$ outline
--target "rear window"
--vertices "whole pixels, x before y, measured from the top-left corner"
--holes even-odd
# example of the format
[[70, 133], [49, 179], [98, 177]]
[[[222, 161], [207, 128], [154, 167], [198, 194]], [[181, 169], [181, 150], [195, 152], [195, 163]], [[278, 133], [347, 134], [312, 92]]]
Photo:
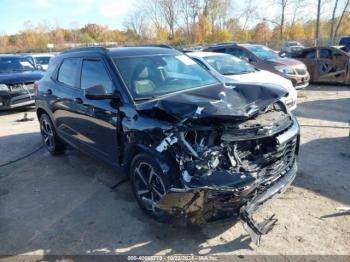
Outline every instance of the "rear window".
[[72, 87], [76, 86], [76, 81], [78, 73], [80, 60], [79, 58], [72, 58], [70, 59], [65, 59], [61, 65], [58, 73], [58, 77], [57, 80], [62, 83]]
[[298, 53], [293, 56], [293, 57], [303, 59], [312, 59], [316, 58], [316, 53], [315, 49], [311, 49], [313, 50], [309, 50]]

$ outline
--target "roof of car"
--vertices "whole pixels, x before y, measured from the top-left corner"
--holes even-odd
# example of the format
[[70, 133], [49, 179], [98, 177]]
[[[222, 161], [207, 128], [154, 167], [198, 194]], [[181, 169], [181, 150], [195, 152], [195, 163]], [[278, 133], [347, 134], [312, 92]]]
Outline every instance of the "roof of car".
[[182, 53], [176, 50], [171, 48], [161, 47], [153, 47], [141, 46], [139, 47], [130, 47], [112, 48], [108, 49], [111, 56], [118, 57], [128, 57], [137, 56], [158, 55], [169, 55], [174, 54], [174, 55], [178, 54], [182, 54]]
[[195, 57], [199, 57], [204, 58], [202, 57], [217, 56], [219, 55], [223, 56], [228, 55], [224, 53], [210, 52], [190, 52], [188, 53], [187, 54], [187, 55]]
[[262, 47], [265, 45], [257, 44], [253, 44], [246, 43], [242, 44], [239, 44], [239, 46], [246, 47], [246, 48], [251, 47]]
[[182, 54], [182, 53], [170, 47], [160, 46], [161, 47], [149, 45], [151, 46], [124, 47], [113, 48], [95, 47], [91, 47], [71, 49], [65, 51], [61, 54], [65, 56], [72, 54], [76, 54], [82, 52], [90, 54], [100, 53], [115, 57], [127, 57], [140, 56], [163, 55], [178, 55]]
[[23, 58], [28, 57], [27, 55], [19, 54], [0, 54], [0, 59], [1, 57], [12, 58]]

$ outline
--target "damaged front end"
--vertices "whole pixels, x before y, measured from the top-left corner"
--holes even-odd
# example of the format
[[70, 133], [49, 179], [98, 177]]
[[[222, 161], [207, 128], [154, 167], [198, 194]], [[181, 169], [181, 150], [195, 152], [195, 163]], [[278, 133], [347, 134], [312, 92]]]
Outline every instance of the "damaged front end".
[[[267, 233], [275, 222], [273, 218], [261, 224], [255, 222], [252, 216], [262, 205], [285, 190], [293, 181], [297, 172], [296, 158], [299, 145], [299, 125], [294, 117], [279, 99], [281, 94], [268, 97], [258, 107], [255, 98], [250, 101], [245, 101], [247, 106], [231, 107], [227, 101], [232, 101], [229, 97], [230, 92], [242, 93], [240, 88], [223, 93], [215, 100], [210, 100], [210, 106], [205, 106], [202, 97], [196, 101], [197, 106], [181, 113], [185, 118], [178, 122], [170, 129], [164, 130], [164, 137], [154, 148], [159, 154], [171, 156], [177, 164], [178, 176], [178, 184], [170, 187], [165, 195], [153, 207], [167, 213], [178, 223], [206, 224], [236, 219], [240, 219], [255, 242], [259, 244], [261, 234]], [[154, 110], [161, 110], [170, 114], [175, 119], [176, 115], [165, 107], [170, 104], [163, 102], [156, 105]], [[191, 97], [184, 97], [180, 100], [183, 102]], [[261, 89], [262, 93], [266, 95], [265, 90]], [[220, 105], [215, 109], [214, 104]], [[231, 110], [231, 115], [226, 114]]]

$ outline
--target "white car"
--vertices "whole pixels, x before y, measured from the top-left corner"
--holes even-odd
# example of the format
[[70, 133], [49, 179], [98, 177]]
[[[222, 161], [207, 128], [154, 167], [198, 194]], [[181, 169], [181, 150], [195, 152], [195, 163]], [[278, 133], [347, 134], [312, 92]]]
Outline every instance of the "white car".
[[301, 50], [305, 48], [302, 44], [296, 41], [292, 41], [290, 42], [286, 42], [283, 46], [280, 53], [290, 53]]
[[258, 69], [251, 65], [245, 61], [233, 56], [227, 54], [210, 52], [190, 52], [186, 54], [213, 74], [220, 80], [227, 85], [238, 83], [247, 83], [276, 85], [285, 88], [288, 92], [288, 96], [283, 98], [282, 101], [292, 110], [296, 109], [297, 105], [297, 92], [290, 80], [273, 73], [263, 70]]
[[42, 70], [46, 71], [47, 69], [51, 58], [54, 57], [54, 54], [44, 53], [40, 53], [42, 54], [32, 54], [27, 56], [31, 59], [31, 60], [36, 68]]

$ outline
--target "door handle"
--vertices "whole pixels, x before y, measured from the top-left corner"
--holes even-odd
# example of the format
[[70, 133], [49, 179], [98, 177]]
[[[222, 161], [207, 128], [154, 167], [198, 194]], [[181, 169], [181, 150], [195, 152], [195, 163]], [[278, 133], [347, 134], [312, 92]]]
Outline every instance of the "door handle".
[[47, 89], [46, 92], [42, 93], [45, 95], [52, 95], [52, 90], [51, 89]]
[[83, 102], [84, 101], [80, 98], [75, 98], [74, 101], [75, 102], [78, 104], [82, 104]]

